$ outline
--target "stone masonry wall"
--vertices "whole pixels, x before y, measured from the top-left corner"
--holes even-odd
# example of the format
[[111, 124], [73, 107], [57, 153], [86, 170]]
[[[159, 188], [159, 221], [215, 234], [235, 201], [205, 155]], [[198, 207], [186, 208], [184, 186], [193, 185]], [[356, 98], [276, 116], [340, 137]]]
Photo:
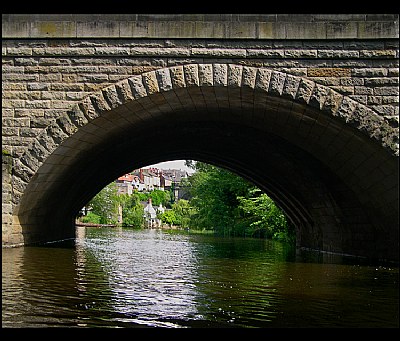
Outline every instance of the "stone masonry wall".
[[264, 67], [313, 80], [317, 83], [328, 86], [342, 94], [370, 107], [389, 120], [391, 125], [398, 126], [399, 106], [399, 43], [397, 39], [357, 40], [251, 40], [157, 39], [2, 39], [2, 126], [3, 148], [14, 157], [19, 157], [39, 132], [53, 120], [69, 109], [76, 102], [93, 92], [125, 78], [163, 67], [191, 63], [210, 63], [219, 62]]
[[21, 230], [15, 216], [10, 198], [15, 197], [19, 189], [19, 183], [13, 180], [11, 172], [13, 165], [40, 133], [55, 120], [88, 95], [119, 81], [144, 72], [166, 67], [186, 64], [229, 63], [246, 66], [265, 67], [271, 70], [309, 79], [316, 83], [326, 86], [371, 108], [388, 121], [391, 126], [399, 128], [399, 60], [398, 15], [373, 14], [333, 15], [286, 15], [282, 14], [254, 15], [146, 15], [75, 15], [71, 14], [57, 15], [3, 15], [2, 34], [2, 201], [3, 241], [16, 245], [23, 243]]

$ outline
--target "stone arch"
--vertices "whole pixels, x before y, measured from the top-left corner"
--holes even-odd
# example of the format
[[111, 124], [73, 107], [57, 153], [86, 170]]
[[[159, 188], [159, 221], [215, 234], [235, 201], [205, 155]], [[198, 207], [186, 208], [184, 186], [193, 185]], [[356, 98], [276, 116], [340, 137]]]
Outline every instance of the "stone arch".
[[[44, 239], [37, 226], [43, 224], [49, 212], [45, 205], [53, 199], [52, 191], [65, 190], [66, 186], [54, 187], [68, 173], [68, 166], [91, 158], [90, 152], [96, 151], [96, 156], [111, 152], [110, 144], [114, 143], [122, 148], [132, 145], [127, 142], [134, 134], [146, 142], [145, 138], [168, 140], [167, 128], [188, 138], [198, 136], [199, 140], [186, 149], [165, 141], [163, 152], [170, 157], [184, 157], [213, 162], [239, 173], [265, 189], [282, 206], [298, 229], [298, 240], [301, 245], [328, 251], [365, 254], [380, 233], [385, 235], [379, 246], [374, 245], [374, 254], [384, 258], [384, 244], [399, 234], [394, 225], [398, 218], [397, 181], [398, 131], [371, 109], [329, 88], [307, 79], [261, 67], [254, 67], [231, 64], [215, 63], [211, 64], [188, 64], [158, 69], [125, 79], [96, 92], [79, 102], [69, 111], [57, 119], [44, 130], [16, 163], [14, 170], [14, 194], [15, 216], [22, 227], [25, 243], [56, 239], [72, 233], [72, 222], [68, 220], [69, 227], [49, 233]], [[270, 155], [274, 161], [257, 172], [257, 148]], [[98, 182], [104, 185], [128, 168], [122, 166], [115, 170], [109, 169]], [[248, 155], [241, 149], [241, 161], [228, 146], [220, 147], [228, 139], [236, 149], [242, 148], [237, 136], [247, 143]], [[144, 164], [164, 160], [152, 158], [151, 148], [144, 145], [140, 160]], [[203, 149], [201, 139], [204, 135], [215, 144]], [[366, 171], [374, 172], [372, 184], [364, 178]], [[69, 178], [79, 177], [79, 168], [75, 166]], [[289, 180], [273, 180], [282, 171]], [[87, 199], [94, 194], [87, 187], [82, 197]], [[314, 226], [324, 222], [330, 226], [326, 229]], [[109, 155], [104, 155], [105, 160], [117, 162]], [[369, 247], [360, 246], [360, 239]], [[365, 171], [361, 171], [363, 163], [367, 165]], [[71, 185], [70, 191], [80, 190]], [[307, 166], [301, 158], [309, 160]], [[181, 136], [179, 143], [185, 142]], [[268, 176], [269, 167], [273, 169]]]

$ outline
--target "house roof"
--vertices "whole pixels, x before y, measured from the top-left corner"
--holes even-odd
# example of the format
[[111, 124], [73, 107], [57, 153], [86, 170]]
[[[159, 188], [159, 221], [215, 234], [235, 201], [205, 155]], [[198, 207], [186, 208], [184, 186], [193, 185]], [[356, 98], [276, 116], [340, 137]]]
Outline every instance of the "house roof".
[[122, 176], [117, 179], [117, 181], [124, 182], [132, 182], [134, 179], [134, 175], [130, 174], [126, 174]]
[[175, 182], [179, 182], [183, 179], [181, 178], [186, 178], [188, 173], [186, 171], [174, 169], [169, 169], [167, 170], [163, 170], [163, 175], [166, 179], [170, 180], [174, 180]]

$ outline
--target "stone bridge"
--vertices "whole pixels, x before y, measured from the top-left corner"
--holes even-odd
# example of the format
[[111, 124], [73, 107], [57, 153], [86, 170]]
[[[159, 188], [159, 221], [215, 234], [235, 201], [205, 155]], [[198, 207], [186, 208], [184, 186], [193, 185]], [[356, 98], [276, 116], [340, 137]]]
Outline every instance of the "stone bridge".
[[158, 162], [177, 159], [194, 159], [226, 168], [250, 180], [271, 196], [284, 211], [295, 229], [298, 247], [378, 259], [398, 261], [399, 243], [399, 199], [398, 176], [399, 139], [399, 36], [398, 15], [358, 14], [334, 15], [288, 15], [278, 14], [256, 15], [143, 15], [2, 15], [2, 222], [2, 247], [37, 244], [75, 237], [74, 219], [77, 213], [98, 191], [123, 173]]

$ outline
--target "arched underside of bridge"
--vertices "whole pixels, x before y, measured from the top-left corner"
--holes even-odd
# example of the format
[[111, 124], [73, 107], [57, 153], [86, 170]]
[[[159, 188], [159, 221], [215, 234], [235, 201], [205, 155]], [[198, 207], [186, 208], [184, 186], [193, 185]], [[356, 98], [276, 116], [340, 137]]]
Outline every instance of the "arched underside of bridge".
[[[238, 66], [209, 64], [205, 65], [190, 65], [157, 70], [127, 79], [91, 95], [46, 130], [20, 160], [21, 172], [15, 175], [22, 179], [21, 196], [14, 210], [26, 245], [75, 237], [74, 219], [79, 209], [107, 184], [128, 171], [162, 161], [177, 159], [194, 159], [226, 168], [252, 181], [272, 197], [284, 211], [296, 230], [298, 246], [326, 251], [383, 259], [398, 260], [398, 158], [387, 144], [390, 137], [386, 126], [361, 105], [324, 87], [300, 78], [269, 70]], [[364, 124], [372, 121], [381, 124], [378, 130]]]

